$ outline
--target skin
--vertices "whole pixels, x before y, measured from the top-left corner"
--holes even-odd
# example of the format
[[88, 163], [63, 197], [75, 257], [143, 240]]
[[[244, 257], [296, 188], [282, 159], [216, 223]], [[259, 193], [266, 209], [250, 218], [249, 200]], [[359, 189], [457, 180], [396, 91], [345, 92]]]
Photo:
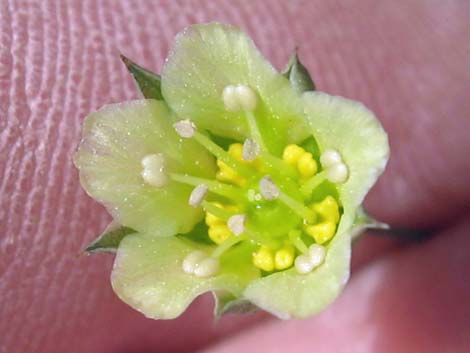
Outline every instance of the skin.
[[[466, 1], [399, 1], [321, 2], [245, 1], [199, 2], [160, 4], [146, 2], [78, 1], [60, 5], [51, 2], [31, 3], [9, 0], [0, 2], [0, 246], [0, 316], [0, 352], [188, 352], [203, 348], [205, 352], [419, 352], [462, 352], [469, 346], [470, 308], [469, 212], [470, 190], [468, 186], [470, 111], [469, 89], [470, 7]], [[180, 319], [166, 322], [148, 320], [115, 298], [109, 284], [112, 256], [84, 257], [77, 254], [110, 220], [105, 210], [83, 193], [70, 158], [80, 138], [81, 124], [86, 113], [108, 103], [137, 97], [135, 88], [119, 59], [119, 51], [151, 69], [160, 70], [174, 35], [187, 24], [215, 19], [232, 23], [248, 31], [265, 55], [279, 68], [283, 66], [294, 46], [300, 45], [300, 57], [311, 72], [319, 89], [362, 101], [378, 114], [391, 139], [392, 157], [386, 172], [365, 202], [370, 214], [395, 226], [429, 231], [433, 237], [419, 244], [366, 235], [354, 250], [352, 279], [340, 299], [319, 316], [307, 320], [282, 322], [261, 314], [243, 317], [228, 316], [214, 325], [211, 317], [212, 301], [209, 295], [198, 299]]]

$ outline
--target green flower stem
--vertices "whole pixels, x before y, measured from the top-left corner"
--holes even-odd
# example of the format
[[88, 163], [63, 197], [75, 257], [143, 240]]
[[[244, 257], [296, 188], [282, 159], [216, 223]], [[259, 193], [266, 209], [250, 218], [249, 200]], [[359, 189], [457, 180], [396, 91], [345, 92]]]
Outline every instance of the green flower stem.
[[220, 256], [232, 247], [238, 243], [242, 241], [247, 239], [247, 237], [242, 235], [243, 236], [232, 236], [230, 237], [217, 247], [213, 252], [211, 256], [215, 258]]
[[301, 193], [307, 196], [311, 195], [312, 191], [322, 183], [326, 178], [326, 173], [327, 172], [323, 171], [319, 173], [318, 173], [308, 180], [302, 185], [300, 189]]
[[299, 230], [294, 230], [289, 233], [289, 239], [296, 248], [303, 254], [304, 254], [308, 253], [308, 248], [301, 239], [300, 237], [301, 235], [301, 231]]
[[276, 248], [280, 246], [280, 241], [275, 240], [272, 238], [266, 237], [252, 229], [248, 223], [245, 227], [245, 231], [244, 234], [246, 234], [250, 240], [251, 240], [256, 243], [261, 245], [265, 245], [272, 248]]
[[314, 212], [300, 202], [294, 199], [281, 191], [280, 190], [279, 199], [281, 201], [292, 210], [296, 213], [303, 219], [307, 220], [310, 224], [314, 222], [316, 217]]
[[251, 135], [256, 142], [260, 146], [261, 150], [265, 151], [267, 150], [265, 145], [260, 131], [257, 125], [255, 116], [254, 115], [252, 111], [245, 111], [245, 113], [249, 127]]
[[206, 212], [211, 214], [225, 221], [226, 221], [234, 214], [232, 213], [227, 211], [219, 207], [218, 207], [212, 203], [206, 201], [202, 201], [202, 206]]
[[215, 143], [208, 137], [196, 131], [193, 136], [195, 140], [210, 152], [210, 153], [233, 169], [239, 174], [243, 176], [248, 177], [252, 174], [251, 170], [234, 159], [229, 155], [227, 151], [226, 151]]
[[211, 192], [231, 199], [235, 201], [241, 201], [242, 199], [239, 191], [236, 187], [212, 180], [208, 179], [174, 173], [170, 173], [169, 176], [172, 180], [181, 183], [189, 185], [196, 186], [203, 184], [207, 186]]
[[274, 172], [279, 173], [284, 176], [291, 177], [296, 177], [298, 174], [296, 170], [293, 166], [289, 165], [282, 160], [264, 151], [260, 151], [260, 159], [266, 162], [265, 165], [267, 168], [268, 172]]

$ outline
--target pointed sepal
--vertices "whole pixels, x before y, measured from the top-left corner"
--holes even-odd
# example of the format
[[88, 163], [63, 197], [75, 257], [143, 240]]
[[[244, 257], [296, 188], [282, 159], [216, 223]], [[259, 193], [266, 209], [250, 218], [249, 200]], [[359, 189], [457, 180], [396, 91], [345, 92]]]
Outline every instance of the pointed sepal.
[[157, 74], [150, 71], [140, 66], [123, 55], [121, 55], [121, 59], [130, 73], [131, 73], [137, 86], [145, 98], [151, 99], [164, 100], [161, 91], [161, 77]]
[[285, 77], [288, 78], [292, 86], [297, 93], [301, 94], [307, 91], [313, 91], [316, 89], [313, 81], [307, 69], [301, 62], [297, 54], [296, 50], [291, 56], [288, 63], [282, 72]]
[[100, 252], [116, 252], [119, 245], [122, 240], [127, 236], [137, 232], [133, 229], [128, 227], [122, 226], [114, 222], [108, 225], [101, 235], [85, 248], [84, 251], [89, 254]]
[[351, 233], [351, 237], [354, 245], [356, 242], [365, 231], [369, 229], [376, 230], [386, 231], [390, 229], [389, 225], [385, 223], [379, 221], [367, 214], [363, 207], [359, 207], [356, 213], [356, 217], [353, 225]]
[[259, 308], [248, 300], [242, 298], [238, 298], [231, 294], [227, 293], [213, 292], [215, 303], [214, 312], [214, 316], [217, 320], [227, 314], [246, 314], [253, 313], [259, 310]]

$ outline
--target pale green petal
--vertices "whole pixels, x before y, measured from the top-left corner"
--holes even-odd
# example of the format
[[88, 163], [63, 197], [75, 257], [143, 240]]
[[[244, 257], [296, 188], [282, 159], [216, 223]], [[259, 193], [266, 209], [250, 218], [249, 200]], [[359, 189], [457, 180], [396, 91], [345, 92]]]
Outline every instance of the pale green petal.
[[241, 245], [230, 250], [221, 257], [220, 271], [215, 277], [201, 278], [184, 273], [182, 269], [182, 261], [191, 252], [197, 249], [206, 250], [209, 254], [210, 248], [179, 237], [160, 237], [152, 235], [137, 234], [126, 237], [120, 244], [115, 261], [111, 279], [113, 288], [119, 297], [125, 302], [148, 317], [156, 319], [170, 319], [179, 316], [198, 295], [208, 291], [224, 291], [238, 297], [243, 291], [247, 283], [259, 276], [259, 271], [251, 265], [251, 249], [246, 245]]
[[140, 100], [109, 105], [87, 116], [84, 126], [83, 138], [75, 158], [75, 163], [79, 170], [82, 185], [91, 196], [103, 203], [120, 224], [142, 232], [149, 231], [157, 231], [165, 236], [188, 231], [202, 218], [202, 212], [188, 205], [188, 199], [191, 191], [191, 187], [170, 181], [165, 187], [157, 188], [145, 183], [141, 175], [142, 170], [141, 161], [145, 155], [161, 153], [165, 156], [168, 171], [213, 178], [215, 174], [215, 165], [212, 157], [196, 143], [190, 140], [182, 140], [173, 129], [171, 120], [165, 104], [154, 100]]
[[306, 133], [300, 96], [295, 93], [287, 79], [277, 72], [261, 54], [247, 35], [235, 27], [213, 23], [209, 24], [190, 26], [177, 36], [172, 50], [162, 71], [162, 92], [165, 99], [172, 109], [181, 117], [190, 118], [199, 126], [221, 136], [241, 139], [248, 136], [248, 128], [244, 114], [227, 112], [222, 101], [222, 90], [229, 85], [245, 84], [256, 90], [260, 99], [255, 115], [267, 145], [274, 150], [287, 141], [294, 142], [306, 137]]
[[[388, 160], [389, 154], [388, 138], [380, 123], [371, 111], [362, 104], [342, 97], [332, 96], [319, 92], [308, 92], [303, 95], [305, 110], [311, 129], [321, 152], [327, 149], [336, 149], [341, 155], [349, 170], [349, 176], [346, 182], [339, 186], [339, 192], [343, 206], [350, 208], [355, 208], [361, 204], [366, 194], [376, 181], [383, 171]], [[341, 230], [346, 229], [350, 224], [345, 225]]]
[[[351, 232], [344, 232], [336, 235], [327, 247], [327, 254], [323, 264], [308, 274], [299, 274], [294, 267], [286, 271], [278, 272], [252, 282], [245, 290], [244, 297], [259, 307], [282, 319], [297, 318], [304, 318], [318, 313], [331, 303], [339, 294], [349, 278], [350, 271], [351, 243]], [[351, 225], [353, 216], [345, 215], [340, 222]]]

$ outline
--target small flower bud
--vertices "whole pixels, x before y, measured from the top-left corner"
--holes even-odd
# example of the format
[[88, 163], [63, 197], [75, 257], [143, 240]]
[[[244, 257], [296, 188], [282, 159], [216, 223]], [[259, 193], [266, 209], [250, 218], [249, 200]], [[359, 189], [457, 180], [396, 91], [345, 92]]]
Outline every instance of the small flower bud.
[[329, 167], [336, 164], [341, 163], [342, 163], [342, 158], [340, 154], [336, 150], [332, 149], [327, 149], [321, 154], [320, 159], [321, 164], [323, 168]]
[[165, 172], [165, 159], [162, 153], [152, 154], [146, 156], [142, 158], [141, 163], [143, 169], [141, 175], [145, 182], [150, 185], [156, 187], [160, 188], [167, 184], [168, 180], [168, 177]]
[[238, 96], [235, 90], [235, 86], [229, 85], [224, 88], [222, 95], [222, 99], [225, 107], [228, 111], [232, 112], [236, 112], [240, 110], [241, 108], [238, 98]]
[[242, 109], [248, 111], [252, 111], [256, 108], [257, 102], [257, 97], [255, 91], [250, 87], [246, 85], [239, 85], [235, 87], [235, 91], [238, 99], [238, 101]]
[[343, 163], [338, 163], [329, 167], [326, 171], [326, 176], [328, 180], [334, 183], [342, 183], [346, 181], [348, 177], [348, 171], [347, 166]]
[[194, 271], [194, 275], [198, 277], [208, 277], [213, 275], [218, 272], [219, 268], [219, 263], [218, 259], [210, 257], [207, 257], [201, 261]]
[[294, 264], [296, 269], [298, 273], [303, 274], [305, 274], [311, 272], [314, 266], [309, 256], [303, 255], [299, 255], [295, 260]]

